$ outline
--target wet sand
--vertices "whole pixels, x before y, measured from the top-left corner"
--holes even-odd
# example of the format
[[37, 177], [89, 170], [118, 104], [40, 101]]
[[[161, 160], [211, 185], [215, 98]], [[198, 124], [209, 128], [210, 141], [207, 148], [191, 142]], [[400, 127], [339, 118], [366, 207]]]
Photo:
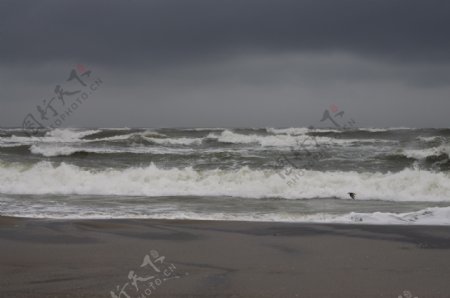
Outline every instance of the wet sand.
[[[0, 297], [112, 297], [110, 292], [114, 291], [120, 298], [127, 297], [124, 293], [119, 296], [116, 287], [120, 288], [129, 283], [125, 290], [129, 297], [364, 297], [399, 297], [404, 290], [410, 291], [413, 297], [450, 297], [450, 227], [420, 226], [381, 226], [230, 222], [142, 220], [38, 220], [0, 217]], [[159, 274], [148, 266], [141, 267], [146, 255], [155, 256], [153, 250], [165, 257], [164, 263], [154, 263], [160, 270]], [[143, 282], [137, 281], [139, 293], [128, 278], [130, 270], [140, 277], [154, 278]]]

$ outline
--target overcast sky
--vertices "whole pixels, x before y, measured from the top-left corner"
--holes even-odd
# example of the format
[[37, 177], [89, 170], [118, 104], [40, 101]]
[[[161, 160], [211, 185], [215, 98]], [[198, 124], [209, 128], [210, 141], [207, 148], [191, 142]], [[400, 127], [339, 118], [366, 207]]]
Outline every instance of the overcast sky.
[[[361, 127], [450, 127], [450, 1], [422, 0], [210, 0], [52, 0], [2, 0], [0, 4], [0, 126], [22, 126], [25, 115], [32, 114], [37, 120], [44, 121], [36, 107], [55, 97], [55, 87], [59, 85], [67, 92], [76, 91], [75, 80], [67, 81], [71, 69], [82, 70], [81, 64], [92, 74], [84, 80], [100, 78], [103, 84], [63, 121], [62, 126], [82, 127], [281, 127], [319, 125], [323, 111], [334, 104]], [[52, 102], [58, 114], [73, 103], [78, 95], [65, 94], [64, 104], [57, 98]], [[48, 120], [56, 114], [47, 109]]]

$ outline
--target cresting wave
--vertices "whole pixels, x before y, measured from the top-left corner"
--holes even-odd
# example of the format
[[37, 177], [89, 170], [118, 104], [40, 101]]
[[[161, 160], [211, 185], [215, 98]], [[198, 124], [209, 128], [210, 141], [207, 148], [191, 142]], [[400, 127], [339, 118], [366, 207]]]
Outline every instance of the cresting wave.
[[[206, 137], [210, 139], [215, 139], [222, 143], [247, 144], [251, 144], [253, 143], [258, 144], [264, 147], [285, 147], [302, 146], [313, 147], [318, 145], [316, 144], [323, 144], [334, 145], [349, 144], [360, 141], [355, 139], [338, 139], [326, 137], [317, 137], [313, 139], [305, 133], [299, 134], [283, 134], [267, 135], [245, 134], [237, 133], [229, 130], [225, 130], [219, 134], [215, 133], [211, 133]], [[380, 140], [371, 140], [369, 141], [376, 142]]]
[[62, 194], [132, 196], [225, 196], [247, 198], [262, 198], [309, 199], [329, 197], [348, 199], [347, 192], [352, 191], [358, 193], [359, 200], [415, 201], [433, 202], [442, 201], [450, 201], [450, 177], [448, 173], [407, 169], [394, 173], [363, 173], [338, 171], [328, 172], [295, 169], [292, 174], [298, 177], [291, 185], [287, 184], [285, 179], [275, 170], [255, 170], [245, 167], [235, 170], [195, 170], [191, 167], [181, 168], [158, 168], [154, 163], [146, 167], [135, 167], [118, 170], [113, 169], [101, 170], [88, 169], [64, 163], [56, 165], [43, 161], [31, 166], [13, 163], [0, 165], [0, 193], [7, 194]]
[[83, 143], [117, 141], [127, 140], [132, 141], [140, 141], [139, 138], [151, 140], [167, 136], [164, 135], [151, 130], [146, 130], [139, 132], [128, 132], [126, 129], [122, 130], [116, 129], [115, 131], [107, 130], [85, 130], [63, 129], [55, 129], [45, 133], [41, 136], [35, 135], [28, 135], [22, 131], [22, 135], [17, 135], [13, 133], [12, 135], [0, 137], [0, 147], [10, 147], [30, 144], [43, 143]]
[[444, 154], [448, 157], [449, 155], [450, 157], [450, 145], [440, 145], [440, 146], [423, 149], [415, 149], [403, 150], [403, 153], [406, 157], [420, 160], [421, 159], [426, 159], [427, 157], [438, 156]]
[[53, 145], [33, 145], [29, 147], [29, 151], [33, 154], [40, 155], [47, 157], [69, 156], [77, 154], [88, 154], [92, 153], [97, 154], [162, 154], [168, 154], [187, 155], [195, 153], [196, 151], [192, 149], [188, 148], [175, 148], [151, 147], [140, 146], [134, 147], [112, 147], [108, 148], [102, 147], [92, 147], [86, 146], [80, 147], [76, 146], [60, 145], [57, 146]]
[[125, 141], [131, 144], [146, 142], [149, 144], [172, 145], [199, 145], [206, 141], [214, 140], [220, 143], [229, 144], [257, 144], [264, 147], [280, 147], [299, 146], [299, 145], [311, 147], [321, 144], [340, 145], [350, 144], [360, 142], [378, 143], [383, 142], [385, 143], [393, 141], [376, 139], [366, 139], [362, 140], [354, 139], [342, 139], [325, 136], [317, 136], [313, 139], [307, 134], [313, 132], [333, 132], [340, 133], [339, 131], [330, 129], [318, 129], [298, 128], [278, 129], [268, 128], [263, 130], [265, 134], [245, 133], [240, 133], [229, 129], [219, 130], [220, 129], [202, 130], [193, 130], [196, 132], [203, 132], [210, 133], [201, 137], [171, 137], [153, 130], [142, 129], [138, 132], [123, 130], [89, 130], [57, 129], [49, 131], [41, 136], [15, 135], [14, 130], [10, 136], [0, 137], [0, 147], [11, 147], [23, 145], [32, 145], [38, 143], [81, 143], [104, 142], [112, 142]]

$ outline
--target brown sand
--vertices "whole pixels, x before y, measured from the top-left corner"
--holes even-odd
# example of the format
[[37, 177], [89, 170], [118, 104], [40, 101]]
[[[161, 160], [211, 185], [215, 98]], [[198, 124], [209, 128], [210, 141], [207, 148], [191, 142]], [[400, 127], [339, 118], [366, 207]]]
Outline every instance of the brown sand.
[[[362, 297], [399, 297], [405, 289], [410, 291], [414, 297], [424, 298], [435, 297], [450, 297], [450, 227], [336, 225], [321, 225], [270, 223], [140, 220], [84, 220], [60, 221], [0, 218], [0, 297], [111, 297], [110, 291], [129, 282], [128, 275], [130, 269], [141, 274], [145, 268], [140, 268], [143, 258], [153, 249], [166, 257], [164, 264], [169, 266], [172, 262], [176, 268], [170, 278], [158, 286], [153, 285], [152, 294], [145, 296], [138, 296], [131, 284], [126, 290], [131, 297]], [[151, 287], [146, 283], [138, 283], [140, 290]]]

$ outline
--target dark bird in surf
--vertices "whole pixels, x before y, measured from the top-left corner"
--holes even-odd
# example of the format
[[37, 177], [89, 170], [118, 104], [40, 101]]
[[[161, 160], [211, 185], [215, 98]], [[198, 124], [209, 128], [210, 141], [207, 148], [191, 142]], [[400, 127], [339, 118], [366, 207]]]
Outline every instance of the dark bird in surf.
[[356, 194], [352, 192], [350, 192], [348, 193], [351, 198], [355, 200], [356, 196]]

